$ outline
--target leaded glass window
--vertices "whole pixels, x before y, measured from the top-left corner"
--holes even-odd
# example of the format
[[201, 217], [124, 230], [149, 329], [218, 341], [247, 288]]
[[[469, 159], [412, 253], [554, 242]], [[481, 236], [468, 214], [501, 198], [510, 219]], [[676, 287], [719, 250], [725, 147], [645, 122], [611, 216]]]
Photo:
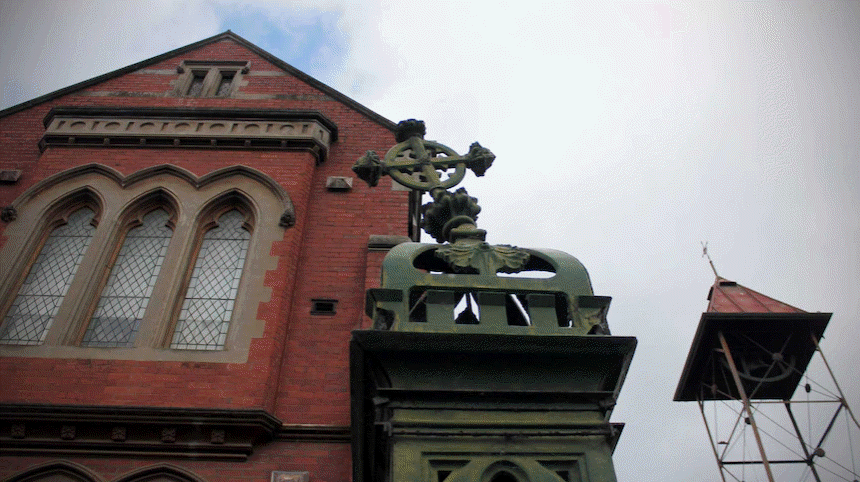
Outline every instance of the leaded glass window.
[[224, 97], [229, 95], [232, 85], [234, 78], [234, 73], [223, 73], [220, 79], [217, 91], [216, 96], [220, 97]]
[[250, 233], [244, 226], [245, 216], [234, 208], [219, 217], [218, 226], [208, 231], [204, 236], [178, 320], [171, 347], [177, 349], [208, 350], [218, 350], [224, 348], [227, 333], [248, 248]]
[[157, 209], [144, 216], [141, 225], [130, 230], [127, 235], [111, 272], [96, 309], [82, 340], [83, 346], [112, 347], [127, 347], [132, 345], [150, 298], [164, 259], [172, 233], [168, 223], [170, 216], [164, 209]]
[[198, 97], [201, 95], [206, 75], [206, 72], [194, 72], [189, 89], [187, 95], [194, 97]]
[[0, 331], [0, 344], [37, 345], [43, 343], [53, 320], [79, 266], [84, 253], [89, 245], [95, 228], [92, 223], [95, 212], [89, 208], [81, 208], [72, 213], [65, 224], [54, 229], [47, 239], [11, 306]]

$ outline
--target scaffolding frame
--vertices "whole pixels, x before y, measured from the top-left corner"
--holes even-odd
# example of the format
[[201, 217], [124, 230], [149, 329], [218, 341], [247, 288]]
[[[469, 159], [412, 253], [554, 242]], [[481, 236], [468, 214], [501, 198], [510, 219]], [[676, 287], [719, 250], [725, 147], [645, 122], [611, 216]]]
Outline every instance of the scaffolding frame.
[[[856, 427], [860, 426], [841, 389], [819, 344], [819, 337], [811, 330], [809, 334], [816, 353], [820, 356], [839, 395], [829, 400], [790, 400], [756, 399], [756, 392], [770, 382], [790, 372], [803, 377], [803, 372], [789, 361], [792, 353], [785, 352], [789, 342], [784, 342], [778, 350], [769, 349], [743, 333], [730, 333], [737, 338], [744, 338], [748, 346], [753, 346], [762, 351], [758, 359], [769, 358], [772, 362], [765, 368], [760, 363], [758, 376], [753, 376], [749, 371], [750, 362], [736, 345], [734, 352], [723, 330], [715, 333], [720, 345], [712, 348], [710, 364], [716, 377], [718, 365], [728, 369], [732, 380], [724, 380], [723, 388], [730, 386], [735, 390], [720, 389], [713, 378], [709, 385], [702, 379], [697, 401], [711, 447], [723, 482], [730, 480], [742, 482], [730, 469], [739, 466], [754, 465], [763, 467], [768, 482], [776, 482], [771, 465], [796, 464], [806, 466], [816, 482], [833, 479], [822, 479], [815, 459], [825, 457], [823, 446], [831, 433], [840, 414], [844, 411]], [[761, 430], [755, 418], [759, 405], [783, 404], [803, 457], [773, 459], [768, 457]], [[831, 404], [836, 408], [816, 444], [803, 435], [791, 406], [801, 404]], [[723, 441], [715, 439], [716, 427], [712, 427], [705, 410], [705, 402], [717, 403], [719, 401], [741, 403], [728, 440]], [[729, 450], [744, 431], [738, 429], [741, 423], [749, 424], [755, 439], [759, 455], [757, 459], [732, 460], [729, 456]], [[837, 475], [840, 479], [858, 482], [857, 470], [844, 467], [854, 479], [845, 478], [826, 469], [830, 476]], [[745, 369], [738, 369], [738, 360]], [[751, 381], [756, 382], [749, 391]], [[805, 388], [809, 393], [809, 383]], [[748, 383], [743, 382], [744, 377]]]

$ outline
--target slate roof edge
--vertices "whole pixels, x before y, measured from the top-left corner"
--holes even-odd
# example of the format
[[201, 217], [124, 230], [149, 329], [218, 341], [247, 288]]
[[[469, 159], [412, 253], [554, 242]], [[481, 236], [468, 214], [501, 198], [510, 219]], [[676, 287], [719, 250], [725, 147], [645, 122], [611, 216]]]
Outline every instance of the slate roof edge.
[[221, 33], [150, 58], [60, 89], [13, 106], [0, 110], [0, 118], [19, 112], [59, 97], [128, 73], [135, 71], [164, 60], [221, 40], [228, 39], [232, 40], [302, 81], [350, 107], [383, 127], [393, 131], [396, 126], [394, 122], [384, 117], [342, 93], [294, 67], [231, 31], [227, 30]]

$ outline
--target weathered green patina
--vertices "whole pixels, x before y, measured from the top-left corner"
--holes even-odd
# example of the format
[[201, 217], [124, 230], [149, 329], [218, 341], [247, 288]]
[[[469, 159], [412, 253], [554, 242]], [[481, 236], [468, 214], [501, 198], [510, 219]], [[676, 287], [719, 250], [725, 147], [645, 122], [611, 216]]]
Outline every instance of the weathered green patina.
[[429, 192], [434, 201], [424, 206], [422, 223], [425, 231], [440, 242], [470, 239], [483, 240], [487, 232], [476, 228], [477, 213], [481, 212], [476, 200], [462, 188], [452, 194], [446, 189], [457, 186], [463, 179], [468, 168], [478, 176], [483, 176], [495, 158], [491, 151], [474, 142], [465, 156], [460, 156], [452, 149], [437, 142], [424, 140], [425, 127], [423, 122], [412, 119], [398, 123], [396, 137], [398, 143], [389, 150], [382, 159], [373, 151], [369, 151], [354, 164], [353, 171], [371, 186], [376, 186], [381, 176], [388, 175], [397, 183], [417, 191]]
[[[521, 249], [480, 243], [433, 245], [417, 243], [404, 243], [394, 247], [383, 261], [382, 288], [367, 290], [367, 315], [373, 318], [377, 329], [402, 331], [464, 333], [497, 333], [543, 335], [553, 334], [566, 335], [608, 334], [606, 318], [610, 297], [594, 296], [587, 271], [577, 259], [563, 252], [546, 249]], [[473, 317], [455, 315], [455, 309], [464, 302], [468, 305], [460, 313], [472, 313]], [[498, 273], [512, 273], [523, 275], [542, 275], [547, 277], [502, 276]]]
[[[476, 142], [471, 145], [468, 153], [464, 156], [460, 156], [452, 149], [437, 142], [424, 140], [425, 127], [423, 122], [411, 119], [399, 123], [396, 134], [397, 144], [391, 148], [381, 160], [374, 151], [369, 151], [353, 166], [353, 171], [370, 185], [375, 186], [382, 175], [389, 175], [397, 182], [409, 188], [424, 191], [430, 191], [437, 188], [447, 189], [457, 185], [463, 180], [467, 169], [471, 169], [477, 176], [483, 176], [496, 157], [491, 152]], [[439, 171], [444, 172], [451, 168], [455, 169], [453, 173], [443, 180]], [[418, 178], [414, 178], [413, 173], [421, 173]]]
[[422, 226], [442, 244], [403, 243], [394, 247], [383, 261], [381, 288], [367, 291], [366, 313], [374, 320], [374, 329], [354, 331], [351, 346], [351, 372], [354, 481], [413, 482], [555, 482], [616, 481], [611, 455], [623, 425], [608, 422], [636, 346], [635, 338], [610, 336], [606, 320], [610, 297], [594, 296], [586, 268], [575, 258], [560, 251], [487, 244], [476, 222], [480, 207], [462, 188], [453, 193], [447, 191], [461, 181], [467, 167], [482, 175], [495, 157], [475, 142], [464, 157], [440, 143], [423, 140], [424, 124], [410, 119], [400, 124], [396, 144], [382, 159], [370, 150], [352, 169], [372, 186], [385, 174], [407, 187], [429, 192], [433, 200], [424, 206]]

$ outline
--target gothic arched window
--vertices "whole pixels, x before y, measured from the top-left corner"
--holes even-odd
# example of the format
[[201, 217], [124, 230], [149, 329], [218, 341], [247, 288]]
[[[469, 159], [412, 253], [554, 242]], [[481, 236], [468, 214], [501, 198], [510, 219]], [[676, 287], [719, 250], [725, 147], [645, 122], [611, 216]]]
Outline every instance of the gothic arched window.
[[77, 464], [65, 461], [51, 462], [35, 467], [29, 469], [24, 472], [5, 480], [8, 482], [94, 482], [99, 479], [85, 467]]
[[130, 229], [127, 233], [95, 310], [81, 342], [84, 346], [107, 347], [125, 347], [132, 346], [163, 263], [172, 234], [172, 228], [170, 224], [170, 214], [162, 207], [149, 212], [136, 222], [137, 226]]
[[[89, 164], [68, 169], [35, 183], [9, 205], [18, 216], [1, 227], [5, 241], [0, 244], [0, 356], [189, 361], [244, 363], [249, 358], [251, 342], [263, 335], [267, 321], [258, 314], [260, 303], [270, 302], [269, 280], [262, 276], [245, 276], [243, 272], [262, 273], [274, 269], [283, 255], [271, 248], [284, 240], [284, 231], [295, 217], [289, 194], [265, 173], [240, 165], [218, 169], [200, 177], [173, 165], [155, 165], [125, 176], [105, 165]], [[261, 213], [283, 213], [281, 223], [271, 219], [258, 223]]]
[[43, 343], [55, 316], [75, 275], [95, 230], [94, 221], [96, 214], [93, 206], [77, 206], [67, 210], [67, 217], [58, 217], [58, 222], [62, 223], [50, 232], [10, 307], [0, 329], [0, 343], [22, 345], [38, 345]]
[[186, 294], [178, 318], [170, 347], [176, 349], [205, 350], [220, 350], [224, 348], [228, 330], [246, 258], [251, 235], [247, 215], [235, 207], [220, 214], [208, 224], [212, 227], [206, 231], [200, 243], [197, 258], [189, 280]]

